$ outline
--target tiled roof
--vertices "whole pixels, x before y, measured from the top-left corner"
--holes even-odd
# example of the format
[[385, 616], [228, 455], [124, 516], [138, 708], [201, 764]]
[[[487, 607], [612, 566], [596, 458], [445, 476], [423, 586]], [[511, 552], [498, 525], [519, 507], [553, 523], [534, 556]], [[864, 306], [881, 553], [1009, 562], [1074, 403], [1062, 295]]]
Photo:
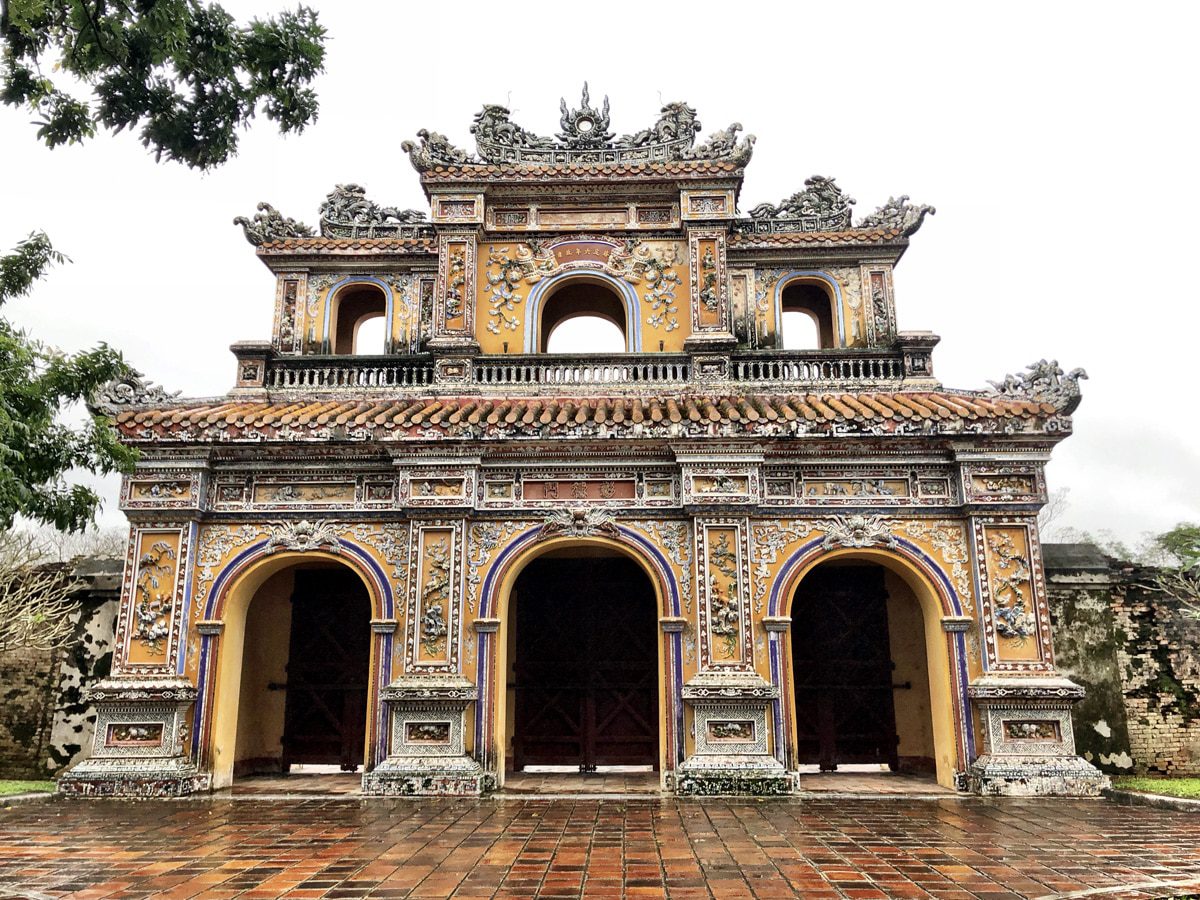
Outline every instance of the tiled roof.
[[486, 164], [438, 166], [422, 173], [422, 181], [431, 181], [510, 178], [525, 180], [561, 178], [597, 180], [608, 180], [614, 177], [651, 177], [674, 176], [703, 177], [731, 175], [741, 171], [742, 167], [727, 161], [701, 160], [678, 160], [661, 162], [601, 165], [591, 164], [541, 165], [527, 164]]
[[902, 238], [901, 229], [879, 228], [856, 228], [839, 231], [794, 232], [778, 233], [743, 233], [735, 232], [730, 235], [728, 246], [732, 248], [754, 248], [786, 245], [809, 244], [820, 244], [871, 243]]
[[388, 253], [425, 254], [438, 252], [436, 238], [357, 238], [309, 237], [305, 238], [295, 238], [265, 243], [256, 251], [261, 255], [275, 255], [279, 254], [296, 255], [357, 252], [368, 254]]
[[712, 434], [777, 436], [792, 434], [909, 434], [1040, 431], [1044, 421], [1057, 415], [1056, 407], [1047, 403], [966, 393], [894, 391], [770, 395], [678, 395], [655, 397], [530, 397], [456, 397], [333, 399], [306, 398], [265, 402], [231, 399], [121, 412], [116, 417], [117, 428], [129, 441], [175, 440], [209, 442], [229, 440], [363, 438], [389, 439], [443, 437], [534, 437], [603, 432], [617, 437], [665, 437]]

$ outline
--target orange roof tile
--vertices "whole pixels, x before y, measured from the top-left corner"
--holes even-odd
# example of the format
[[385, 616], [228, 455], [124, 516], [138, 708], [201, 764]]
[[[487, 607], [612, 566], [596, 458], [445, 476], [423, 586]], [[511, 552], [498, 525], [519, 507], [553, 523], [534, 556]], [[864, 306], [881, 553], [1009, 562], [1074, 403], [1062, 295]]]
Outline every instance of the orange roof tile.
[[658, 397], [579, 397], [483, 398], [451, 397], [285, 400], [264, 403], [230, 399], [220, 403], [183, 401], [165, 408], [124, 410], [116, 416], [117, 428], [129, 442], [174, 440], [213, 443], [242, 440], [367, 438], [484, 437], [545, 437], [574, 428], [630, 437], [677, 436], [681, 433], [764, 436], [827, 432], [885, 434], [1010, 430], [1014, 424], [1028, 431], [1040, 431], [1040, 421], [1058, 413], [1050, 403], [959, 392], [873, 391], [869, 392], [774, 395], [685, 395]]

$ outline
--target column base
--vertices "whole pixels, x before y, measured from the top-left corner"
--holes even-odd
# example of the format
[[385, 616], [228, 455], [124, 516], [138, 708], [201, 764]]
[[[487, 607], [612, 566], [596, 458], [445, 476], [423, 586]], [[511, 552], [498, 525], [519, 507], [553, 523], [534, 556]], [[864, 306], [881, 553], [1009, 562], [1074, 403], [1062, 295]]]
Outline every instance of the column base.
[[199, 771], [191, 761], [183, 758], [140, 759], [94, 758], [82, 761], [59, 777], [56, 790], [64, 796], [81, 797], [165, 798], [182, 796], [211, 790], [211, 775]]
[[685, 796], [779, 796], [796, 793], [796, 779], [773, 758], [751, 759], [741, 755], [725, 757], [710, 755], [685, 761], [673, 776], [674, 794]]
[[1078, 756], [1049, 757], [1004, 755], [983, 755], [970, 765], [967, 773], [969, 790], [985, 796], [1004, 796], [1021, 797], [1044, 796], [1098, 797], [1111, 783], [1110, 778]]
[[378, 796], [479, 796], [495, 788], [494, 777], [489, 773], [485, 773], [476, 761], [467, 757], [455, 758], [438, 757], [426, 758], [403, 757], [386, 759], [373, 770], [362, 776], [362, 789], [364, 794]]

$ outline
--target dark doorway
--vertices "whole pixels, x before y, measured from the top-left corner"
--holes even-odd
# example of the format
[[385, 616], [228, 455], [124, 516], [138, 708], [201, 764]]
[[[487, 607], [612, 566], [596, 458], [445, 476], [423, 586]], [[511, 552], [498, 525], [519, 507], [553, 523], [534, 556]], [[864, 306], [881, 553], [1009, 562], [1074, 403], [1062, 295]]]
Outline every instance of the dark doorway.
[[353, 572], [345, 569], [296, 570], [287, 677], [282, 765], [285, 772], [294, 764], [337, 765], [350, 772], [363, 763], [369, 674], [371, 606], [365, 585]]
[[539, 557], [520, 574], [514, 587], [515, 627], [513, 674], [515, 701], [513, 749], [515, 769], [536, 765], [578, 767], [580, 771], [593, 771], [599, 766], [656, 766], [658, 753], [658, 703], [656, 602], [652, 585], [637, 564], [625, 557]]
[[876, 566], [822, 566], [807, 575], [798, 587], [792, 614], [792, 647], [797, 729], [798, 764], [818, 764], [823, 771], [833, 771], [841, 764], [877, 763], [888, 765], [894, 772], [899, 766], [887, 608], [883, 569]]

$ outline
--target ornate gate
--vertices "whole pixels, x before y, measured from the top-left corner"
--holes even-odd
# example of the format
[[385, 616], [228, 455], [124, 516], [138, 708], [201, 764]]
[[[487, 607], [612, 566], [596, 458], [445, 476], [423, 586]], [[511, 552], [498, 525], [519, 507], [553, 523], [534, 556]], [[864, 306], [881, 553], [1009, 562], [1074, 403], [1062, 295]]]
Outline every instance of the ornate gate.
[[884, 570], [875, 566], [819, 567], [801, 581], [793, 606], [792, 642], [799, 764], [819, 763], [821, 770], [835, 770], [839, 764], [868, 763], [887, 764], [894, 772], [898, 767], [898, 738], [896, 730]]
[[654, 592], [647, 578], [634, 562], [620, 557], [595, 558], [545, 558], [533, 561], [516, 582], [514, 686], [515, 691], [514, 764], [518, 770], [529, 765], [570, 765], [588, 772], [605, 765], [656, 765], [658, 752], [657, 624]]
[[365, 587], [352, 571], [341, 569], [317, 570], [297, 570], [293, 597], [282, 759], [284, 771], [294, 764], [336, 764], [348, 772], [363, 763], [369, 672], [371, 609]]

